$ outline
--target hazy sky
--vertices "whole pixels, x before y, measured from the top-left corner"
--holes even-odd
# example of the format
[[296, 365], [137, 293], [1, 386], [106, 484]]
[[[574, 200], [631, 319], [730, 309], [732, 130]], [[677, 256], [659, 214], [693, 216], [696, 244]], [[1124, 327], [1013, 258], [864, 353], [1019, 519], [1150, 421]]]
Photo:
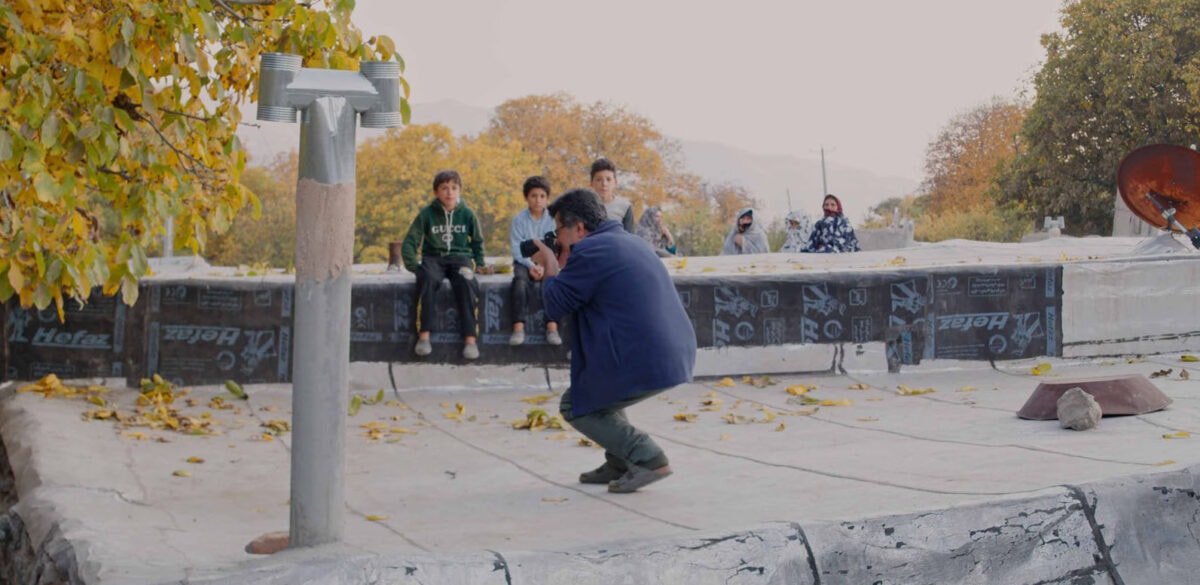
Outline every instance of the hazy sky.
[[955, 114], [989, 101], [994, 96], [1010, 97], [1026, 87], [1044, 56], [1040, 35], [1058, 30], [1058, 0], [890, 0], [813, 2], [809, 0], [618, 0], [583, 2], [570, 0], [436, 0], [432, 1], [358, 0], [354, 20], [366, 34], [390, 35], [405, 61], [414, 104], [448, 99], [489, 108], [523, 95], [564, 91], [585, 102], [608, 101], [632, 108], [672, 137], [719, 142], [758, 153], [817, 158], [823, 144], [827, 160], [890, 175], [922, 179], [925, 146]]

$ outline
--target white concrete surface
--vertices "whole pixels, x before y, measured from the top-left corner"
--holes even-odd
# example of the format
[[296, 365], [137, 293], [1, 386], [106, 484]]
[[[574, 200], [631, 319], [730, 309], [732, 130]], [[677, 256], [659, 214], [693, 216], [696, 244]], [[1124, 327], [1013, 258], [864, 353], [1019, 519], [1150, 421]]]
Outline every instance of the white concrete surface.
[[[86, 583], [506, 583], [810, 583], [1046, 582], [1084, 570], [1099, 574], [1128, 566], [1149, 579], [1200, 570], [1190, 519], [1200, 455], [1191, 438], [1163, 439], [1180, 431], [1200, 433], [1200, 379], [1181, 379], [1179, 355], [1161, 355], [1147, 361], [1047, 360], [1052, 378], [1173, 371], [1152, 381], [1176, 402], [1164, 412], [1106, 419], [1087, 433], [1060, 429], [1056, 421], [1023, 421], [1014, 415], [1039, 381], [1030, 368], [1041, 360], [1003, 363], [998, 371], [979, 364], [929, 361], [896, 374], [860, 371], [845, 375], [782, 376], [769, 386], [701, 380], [629, 410], [632, 421], [650, 431], [670, 455], [676, 475], [633, 495], [609, 495], [602, 487], [577, 484], [577, 474], [601, 461], [600, 450], [582, 446], [571, 429], [529, 432], [510, 428], [532, 405], [520, 399], [547, 393], [544, 373], [501, 368], [441, 369], [443, 389], [425, 385], [437, 372], [397, 367], [395, 394], [385, 364], [360, 364], [352, 368], [352, 391], [369, 398], [382, 388], [390, 403], [367, 405], [347, 421], [347, 526], [344, 546], [252, 558], [241, 547], [261, 533], [288, 529], [288, 434], [266, 442], [261, 423], [290, 418], [288, 386], [249, 386], [250, 400], [223, 411], [207, 405], [223, 388], [192, 388], [193, 406], [178, 402], [181, 413], [217, 420], [220, 435], [193, 436], [82, 419], [87, 402], [11, 392], [0, 401], [0, 427], [21, 495], [16, 509], [38, 546], [57, 528], [70, 544]], [[847, 406], [807, 406], [785, 389], [796, 384], [816, 385], [806, 396], [853, 403]], [[115, 386], [109, 399], [123, 412], [132, 412], [137, 392]], [[363, 423], [412, 432], [369, 440]], [[554, 392], [563, 388], [563, 372], [550, 372]], [[1157, 551], [1144, 548], [1169, 536], [1173, 544]], [[935, 393], [899, 395], [899, 386]], [[538, 408], [556, 411], [554, 397]], [[1108, 566], [1092, 558], [1111, 556]]]

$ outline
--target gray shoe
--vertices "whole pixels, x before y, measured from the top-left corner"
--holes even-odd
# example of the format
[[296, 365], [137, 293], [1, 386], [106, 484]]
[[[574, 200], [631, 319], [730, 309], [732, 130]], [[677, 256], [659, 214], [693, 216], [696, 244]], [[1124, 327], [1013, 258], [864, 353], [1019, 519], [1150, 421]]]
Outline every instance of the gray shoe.
[[594, 470], [581, 473], [579, 479], [580, 483], [589, 484], [608, 484], [613, 481], [618, 479], [624, 475], [625, 471], [617, 468], [607, 461]]
[[653, 470], [635, 465], [631, 465], [629, 469], [621, 478], [611, 481], [607, 490], [612, 493], [632, 493], [643, 487], [667, 477], [673, 473], [669, 465]]
[[480, 354], [477, 343], [468, 343], [464, 345], [462, 354], [465, 359], [470, 360], [474, 360], [479, 358]]
[[525, 333], [523, 329], [519, 331], [514, 331], [511, 335], [509, 341], [509, 345], [513, 346], [517, 346], [521, 345], [525, 343]]
[[558, 331], [548, 331], [546, 335], [546, 343], [550, 345], [558, 346], [562, 345], [563, 341]]
[[414, 348], [414, 353], [419, 356], [429, 356], [432, 352], [432, 347], [430, 339], [419, 339]]

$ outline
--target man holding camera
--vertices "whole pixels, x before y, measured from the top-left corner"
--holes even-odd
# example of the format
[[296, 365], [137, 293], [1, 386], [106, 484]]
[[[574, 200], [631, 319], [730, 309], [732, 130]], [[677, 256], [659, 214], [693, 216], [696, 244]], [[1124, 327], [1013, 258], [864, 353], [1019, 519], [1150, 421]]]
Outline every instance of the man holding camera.
[[624, 409], [691, 379], [696, 353], [696, 335], [667, 270], [658, 257], [640, 238], [625, 231], [619, 222], [606, 219], [606, 209], [595, 191], [575, 188], [559, 197], [547, 209], [556, 222], [557, 249], [553, 250], [540, 240], [534, 241], [539, 251], [532, 259], [543, 269], [543, 298], [548, 319], [559, 321], [567, 316], [574, 320], [571, 353], [571, 385], [561, 398], [560, 411], [567, 422], [605, 449], [605, 464], [580, 476], [581, 483], [606, 484], [611, 493], [629, 493], [672, 474], [666, 454], [646, 433], [630, 425]]

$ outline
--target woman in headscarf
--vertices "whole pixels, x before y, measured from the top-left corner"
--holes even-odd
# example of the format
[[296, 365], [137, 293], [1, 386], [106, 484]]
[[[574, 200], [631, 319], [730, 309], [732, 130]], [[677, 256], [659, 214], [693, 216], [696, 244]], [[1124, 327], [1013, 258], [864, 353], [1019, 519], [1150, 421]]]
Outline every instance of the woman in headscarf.
[[779, 252], [792, 253], [798, 253], [803, 251], [804, 247], [808, 244], [812, 228], [812, 222], [808, 214], [801, 211], [791, 211], [785, 216], [786, 226], [786, 239]]
[[766, 232], [752, 208], [743, 208], [737, 212], [737, 218], [722, 247], [721, 255], [753, 254], [770, 252]]
[[660, 207], [652, 206], [645, 210], [638, 223], [636, 230], [637, 235], [646, 240], [660, 257], [674, 256], [676, 251], [676, 245], [670, 232], [663, 222], [663, 214]]
[[845, 217], [839, 199], [830, 193], [824, 197], [823, 205], [824, 217], [817, 221], [813, 228], [809, 241], [802, 252], [829, 253], [856, 252], [860, 250], [855, 233], [849, 222]]

